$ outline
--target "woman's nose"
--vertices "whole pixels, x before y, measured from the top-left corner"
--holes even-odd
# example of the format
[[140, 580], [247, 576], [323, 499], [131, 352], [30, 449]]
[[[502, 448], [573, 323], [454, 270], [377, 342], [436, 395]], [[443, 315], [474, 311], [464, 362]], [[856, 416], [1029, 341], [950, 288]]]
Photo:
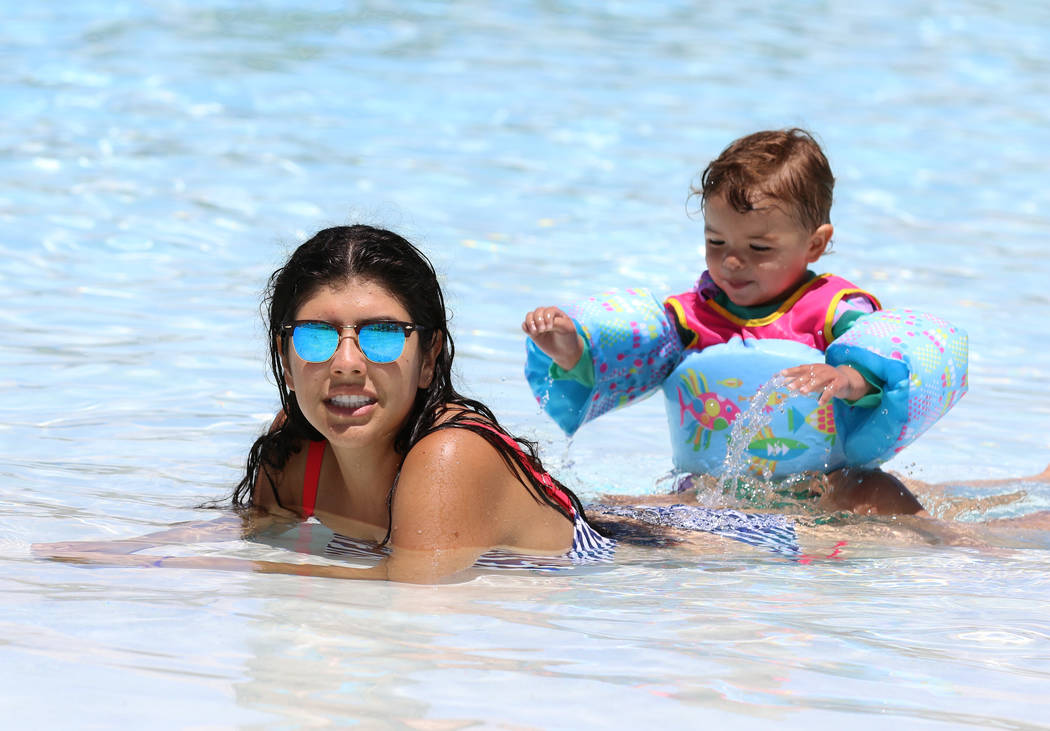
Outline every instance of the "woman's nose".
[[331, 368], [337, 372], [364, 372], [367, 362], [361, 350], [355, 337], [351, 335], [346, 335], [341, 337], [331, 361]]

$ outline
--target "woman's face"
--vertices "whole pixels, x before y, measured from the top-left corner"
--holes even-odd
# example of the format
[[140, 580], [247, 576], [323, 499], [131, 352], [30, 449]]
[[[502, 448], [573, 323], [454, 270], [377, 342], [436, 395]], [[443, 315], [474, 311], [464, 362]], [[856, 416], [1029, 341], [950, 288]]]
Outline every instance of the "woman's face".
[[[426, 388], [431, 382], [435, 361], [442, 345], [439, 337], [430, 352], [423, 352], [420, 332], [409, 332], [401, 355], [390, 363], [374, 363], [366, 358], [359, 347], [356, 330], [341, 329], [335, 352], [329, 360], [316, 363], [304, 361], [290, 344], [283, 351], [285, 380], [308, 421], [334, 446], [357, 448], [391, 448], [396, 435], [406, 421], [419, 388]], [[295, 315], [295, 320], [323, 321], [336, 326], [357, 325], [379, 321], [412, 322], [409, 313], [390, 292], [374, 280], [354, 277], [341, 284], [323, 287], [303, 303]]]

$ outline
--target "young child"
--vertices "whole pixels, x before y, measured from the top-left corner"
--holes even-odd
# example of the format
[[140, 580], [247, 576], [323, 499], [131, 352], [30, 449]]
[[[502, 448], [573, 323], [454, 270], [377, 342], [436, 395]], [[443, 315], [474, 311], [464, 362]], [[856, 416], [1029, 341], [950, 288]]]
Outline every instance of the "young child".
[[[643, 370], [651, 370], [638, 392], [666, 380], [685, 355], [727, 343], [746, 344], [758, 340], [787, 340], [813, 349], [812, 361], [781, 370], [787, 390], [814, 398], [831, 425], [833, 415], [855, 424], [854, 413], [872, 412], [885, 401], [886, 373], [868, 357], [855, 357], [857, 348], [866, 348], [863, 336], [832, 363], [824, 356], [829, 346], [881, 307], [876, 298], [842, 278], [809, 270], [827, 250], [834, 231], [830, 219], [834, 178], [825, 155], [811, 135], [801, 129], [756, 132], [732, 143], [705, 170], [697, 190], [705, 220], [706, 270], [692, 291], [666, 298], [662, 314], [629, 314], [624, 322], [637, 347], [640, 335], [652, 335], [653, 345], [644, 355], [634, 351], [627, 356], [635, 366], [629, 377]], [[596, 373], [594, 347], [602, 345], [596, 334], [604, 325], [588, 322], [581, 308], [575, 320], [560, 307], [546, 306], [527, 313], [521, 327], [531, 339], [530, 361], [536, 361], [535, 347], [552, 361], [544, 374], [543, 363], [530, 363], [530, 381], [541, 402], [580, 401], [569, 409], [577, 416], [558, 421], [570, 433], [605, 409], [586, 407], [586, 399], [603, 399], [602, 373]], [[900, 481], [870, 464], [893, 454], [869, 455], [829, 472], [829, 489], [822, 498], [827, 508], [879, 513], [918, 513], [923, 507]], [[709, 431], [723, 429], [741, 412], [735, 402], [717, 395], [692, 371], [697, 408], [690, 407], [680, 386], [674, 391], [682, 422], [706, 409], [710, 417], [705, 423], [702, 412], [692, 440], [694, 450], [710, 438]], [[962, 377], [957, 359], [947, 365], [955, 387], [940, 395], [944, 410], [919, 426], [905, 421], [885, 428], [881, 441], [898, 442], [910, 424], [909, 442], [965, 392], [965, 335], [939, 320], [931, 338], [955, 338], [948, 350], [962, 351]], [[629, 310], [635, 305], [613, 296], [614, 304], [604, 304], [604, 311]], [[900, 317], [902, 330], [913, 336], [914, 316], [910, 312]], [[799, 441], [782, 438], [770, 452], [790, 450]], [[641, 395], [622, 393], [614, 408]], [[892, 351], [889, 361], [908, 360], [898, 351]], [[674, 409], [676, 399], [668, 392], [669, 419]], [[842, 402], [848, 410], [830, 406], [833, 400]], [[886, 335], [884, 322], [872, 332]], [[608, 372], [608, 358], [601, 358], [603, 373]]]

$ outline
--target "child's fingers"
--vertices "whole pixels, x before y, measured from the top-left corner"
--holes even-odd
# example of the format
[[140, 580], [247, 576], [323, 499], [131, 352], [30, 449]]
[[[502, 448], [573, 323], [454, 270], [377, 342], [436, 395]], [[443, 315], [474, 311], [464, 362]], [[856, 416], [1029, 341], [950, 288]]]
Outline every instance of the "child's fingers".
[[806, 365], [785, 369], [779, 374], [786, 379], [785, 385], [789, 388], [797, 391], [806, 392], [808, 386], [815, 382], [818, 376], [816, 369], [812, 366]]
[[810, 395], [819, 394], [818, 405], [824, 405], [837, 395], [841, 388], [837, 385], [838, 375], [836, 370], [824, 364], [819, 363], [792, 367], [781, 371], [781, 375], [786, 379], [786, 387], [803, 395]]
[[849, 380], [839, 372], [835, 371], [822, 386], [820, 396], [818, 400], [818, 406], [823, 406], [829, 403], [835, 398], [846, 398], [850, 397], [851, 387]]
[[813, 366], [807, 365], [801, 365], [782, 370], [779, 375], [785, 378], [787, 386], [795, 390], [800, 390], [805, 386], [813, 382], [817, 377], [817, 371]]
[[545, 325], [547, 318], [547, 312], [550, 308], [544, 307], [540, 307], [526, 314], [522, 324], [522, 329], [529, 334], [535, 334], [541, 332]]
[[542, 320], [542, 314], [545, 308], [541, 307], [527, 313], [523, 319], [522, 328], [526, 333], [532, 334], [538, 332], [539, 324]]
[[553, 315], [549, 326], [551, 331], [566, 334], [570, 333], [575, 334], [576, 330], [575, 324], [573, 323], [572, 319], [559, 310]]
[[575, 327], [570, 318], [557, 307], [542, 307], [534, 310], [526, 315], [521, 328], [530, 335], [554, 332], [575, 332]]

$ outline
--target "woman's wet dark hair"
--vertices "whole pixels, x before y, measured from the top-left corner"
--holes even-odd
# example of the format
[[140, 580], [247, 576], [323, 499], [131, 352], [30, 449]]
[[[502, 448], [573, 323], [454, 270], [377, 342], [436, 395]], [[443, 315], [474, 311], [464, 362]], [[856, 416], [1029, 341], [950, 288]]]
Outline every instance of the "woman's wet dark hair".
[[[518, 469], [519, 457], [498, 434], [479, 424], [487, 422], [506, 434], [486, 405], [458, 394], [452, 384], [454, 345], [449, 334], [444, 300], [433, 265], [426, 256], [404, 238], [389, 231], [364, 225], [325, 228], [295, 250], [285, 265], [271, 274], [264, 300], [268, 329], [270, 367], [279, 391], [284, 418], [256, 440], [250, 451], [244, 475], [232, 494], [232, 506], [244, 509], [252, 507], [260, 473], [266, 469], [271, 485], [292, 454], [296, 453], [308, 442], [324, 439], [305, 418], [294, 396], [284, 382], [282, 343], [287, 350], [287, 338], [280, 338], [282, 325], [294, 319], [301, 306], [319, 290], [358, 277], [379, 283], [406, 309], [412, 322], [424, 329], [419, 332], [421, 349], [428, 350], [438, 338], [443, 342], [429, 387], [418, 390], [412, 410], [395, 439], [395, 451], [404, 456], [417, 441], [435, 430], [454, 427], [470, 429], [487, 440], [538, 499], [572, 518], [527, 471]], [[534, 467], [542, 470], [533, 442], [515, 438]], [[559, 483], [581, 514], [583, 509], [575, 495]], [[441, 424], [435, 424], [450, 406], [457, 407]], [[274, 498], [281, 504], [275, 488]]]

